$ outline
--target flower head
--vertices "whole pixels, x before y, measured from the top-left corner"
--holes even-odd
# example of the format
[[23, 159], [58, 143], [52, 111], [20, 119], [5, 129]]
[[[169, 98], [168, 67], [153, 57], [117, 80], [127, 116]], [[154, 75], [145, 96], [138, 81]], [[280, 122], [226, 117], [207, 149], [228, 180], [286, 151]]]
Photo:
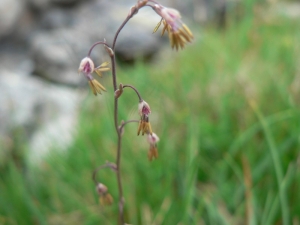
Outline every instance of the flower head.
[[150, 107], [148, 103], [144, 101], [141, 101], [138, 106], [138, 108], [140, 116], [140, 120], [138, 128], [138, 132], [136, 133], [139, 135], [141, 131], [143, 136], [145, 134], [152, 134], [152, 130], [151, 125], [149, 121], [149, 115], [151, 112]]
[[108, 189], [104, 184], [100, 183], [98, 183], [96, 187], [96, 190], [100, 198], [99, 199], [100, 203], [103, 205], [111, 205], [113, 203], [113, 199], [111, 195], [108, 193]]
[[157, 4], [156, 3], [153, 7], [156, 13], [162, 17], [161, 21], [158, 23], [154, 30], [155, 33], [163, 22], [163, 25], [162, 36], [167, 30], [171, 44], [171, 47], [173, 48], [175, 47], [177, 51], [178, 50], [179, 46], [182, 50], [187, 42], [191, 42], [193, 38], [193, 35], [189, 28], [181, 21], [181, 17], [180, 13], [176, 10], [171, 8], [167, 8], [161, 5]]
[[151, 111], [149, 104], [143, 100], [143, 101], [140, 102], [138, 106], [138, 108], [140, 116], [144, 116], [142, 115], [150, 116], [148, 115], [152, 112]]
[[80, 73], [82, 72], [85, 77], [89, 80], [92, 80], [93, 78], [91, 74], [94, 72], [94, 62], [90, 59], [92, 58], [86, 57], [82, 59], [79, 66], [78, 71]]
[[162, 5], [156, 4], [154, 5], [154, 9], [158, 15], [160, 15], [165, 22], [170, 26], [173, 31], [177, 31], [181, 26], [182, 22], [181, 21], [181, 16], [179, 12], [175, 9], [163, 7]]
[[151, 134], [148, 134], [147, 139], [147, 140], [150, 145], [150, 147], [148, 153], [148, 158], [151, 162], [153, 160], [151, 159], [158, 158], [157, 143], [159, 141], [159, 137], [154, 133]]
[[81, 60], [78, 70], [79, 73], [83, 73], [83, 74], [86, 78], [88, 81], [89, 85], [91, 88], [95, 96], [97, 93], [101, 94], [101, 91], [106, 91], [106, 90], [103, 85], [101, 85], [98, 81], [93, 78], [92, 73], [95, 72], [101, 77], [102, 76], [101, 72], [108, 71], [110, 68], [107, 67], [108, 63], [106, 62], [103, 63], [99, 66], [95, 68], [94, 63], [90, 57], [86, 57]]

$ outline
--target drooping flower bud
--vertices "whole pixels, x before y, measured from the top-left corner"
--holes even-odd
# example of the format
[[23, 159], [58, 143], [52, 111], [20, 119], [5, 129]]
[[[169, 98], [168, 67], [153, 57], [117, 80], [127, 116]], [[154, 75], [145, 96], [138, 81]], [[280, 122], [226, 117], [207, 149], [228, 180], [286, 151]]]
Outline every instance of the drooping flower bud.
[[140, 102], [138, 106], [138, 108], [140, 116], [143, 116], [144, 115], [148, 117], [151, 112], [151, 110], [149, 104], [143, 100], [143, 101]]
[[151, 134], [153, 135], [149, 134], [147, 136], [147, 140], [150, 145], [157, 145], [155, 144], [159, 141], [159, 137], [154, 133]]
[[107, 193], [108, 189], [104, 184], [100, 183], [98, 183], [96, 187], [96, 190], [99, 195], [103, 195], [103, 194]]
[[154, 8], [155, 12], [163, 18], [167, 24], [169, 24], [174, 32], [176, 32], [182, 24], [181, 20], [181, 16], [179, 12], [176, 9], [164, 7], [162, 5], [156, 4], [155, 3]]
[[143, 101], [140, 102], [138, 106], [138, 110], [140, 115], [140, 120], [138, 128], [138, 130], [137, 134], [139, 135], [142, 130], [142, 135], [150, 133], [151, 135], [152, 133], [152, 129], [149, 120], [149, 116], [151, 112], [151, 110], [149, 104], [143, 100]]
[[108, 189], [104, 184], [100, 183], [98, 183], [96, 187], [96, 190], [99, 196], [99, 200], [102, 205], [111, 205], [113, 203], [113, 199], [111, 195], [108, 193]]
[[95, 69], [94, 64], [90, 57], [86, 57], [82, 59], [79, 66], [78, 71], [79, 73], [82, 72], [86, 78], [90, 81], [90, 80], [94, 79], [91, 74], [93, 71], [94, 73], [94, 67]]
[[79, 73], [83, 73], [83, 74], [87, 79], [90, 87], [95, 95], [97, 95], [97, 93], [101, 94], [102, 91], [106, 91], [106, 90], [103, 85], [100, 84], [97, 80], [93, 78], [92, 73], [95, 72], [101, 77], [102, 76], [102, 72], [107, 71], [111, 68], [109, 68], [107, 67], [108, 63], [106, 62], [102, 63], [101, 65], [96, 68], [95, 69], [94, 63], [90, 57], [86, 57], [81, 60], [78, 70]]
[[154, 4], [153, 8], [156, 13], [162, 17], [161, 21], [158, 23], [153, 32], [153, 33], [157, 31], [161, 24], [163, 23], [163, 27], [164, 25], [161, 36], [162, 35], [167, 31], [171, 43], [171, 47], [173, 48], [175, 47], [177, 51], [179, 48], [179, 46], [182, 50], [187, 42], [191, 42], [193, 38], [194, 38], [192, 33], [188, 27], [181, 21], [181, 16], [179, 12], [175, 9], [165, 7], [159, 4]]
[[159, 137], [154, 133], [150, 134], [147, 135], [147, 140], [150, 145], [150, 147], [148, 153], [148, 158], [151, 162], [153, 158], [154, 159], [158, 158], [157, 142], [159, 141]]

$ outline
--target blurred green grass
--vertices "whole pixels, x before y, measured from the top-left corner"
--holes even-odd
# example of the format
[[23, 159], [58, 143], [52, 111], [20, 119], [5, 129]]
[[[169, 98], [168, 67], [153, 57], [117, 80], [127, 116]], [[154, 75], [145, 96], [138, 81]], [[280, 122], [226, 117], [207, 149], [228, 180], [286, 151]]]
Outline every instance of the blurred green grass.
[[[137, 124], [128, 124], [125, 128], [122, 155], [122, 178], [126, 202], [125, 209], [126, 220], [131, 224], [213, 224], [300, 224], [300, 172], [299, 163], [300, 113], [299, 109], [300, 99], [299, 69], [300, 47], [300, 22], [281, 17], [266, 19], [253, 13], [237, 23], [232, 22], [226, 30], [220, 31], [208, 27], [185, 51], [163, 55], [161, 60], [147, 65], [140, 62], [131, 67], [122, 66], [118, 68], [119, 83], [135, 85], [152, 108], [151, 120], [152, 127], [162, 140], [158, 144], [159, 158], [153, 162], [149, 162], [147, 158], [148, 147], [144, 137], [136, 137]], [[90, 95], [82, 104], [77, 136], [73, 144], [66, 151], [54, 150], [38, 168], [26, 164], [21, 166], [12, 160], [1, 167], [0, 179], [0, 224], [117, 224], [117, 187], [115, 175], [110, 170], [100, 171], [98, 179], [107, 185], [115, 200], [114, 206], [104, 207], [99, 204], [91, 176], [94, 169], [108, 160], [114, 162], [116, 145], [112, 113], [113, 93], [109, 76], [102, 82], [108, 89], [108, 93], [96, 98]], [[134, 93], [126, 89], [120, 100], [120, 119], [138, 119], [137, 106], [138, 100]]]

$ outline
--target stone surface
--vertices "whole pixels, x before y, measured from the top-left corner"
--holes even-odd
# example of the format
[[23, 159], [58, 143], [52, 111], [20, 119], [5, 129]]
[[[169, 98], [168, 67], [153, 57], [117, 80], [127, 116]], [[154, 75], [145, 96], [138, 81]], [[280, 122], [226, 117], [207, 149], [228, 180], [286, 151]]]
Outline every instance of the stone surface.
[[295, 19], [299, 19], [300, 17], [300, 4], [299, 2], [287, 3], [282, 2], [278, 4], [274, 4], [273, 9], [274, 10], [273, 14], [277, 14], [290, 18]]
[[30, 62], [23, 61], [23, 66], [12, 69], [3, 65], [1, 60], [0, 85], [0, 140], [1, 146], [5, 148], [5, 142], [12, 139], [10, 132], [15, 129], [21, 129], [25, 139], [29, 142], [30, 159], [36, 159], [41, 158], [51, 147], [55, 142], [55, 145], [64, 148], [72, 141], [72, 136], [75, 130], [77, 118], [77, 107], [80, 101], [80, 92], [69, 88], [52, 85], [36, 77], [27, 75], [27, 70], [31, 69]]
[[84, 76], [79, 76], [77, 71], [79, 64], [80, 60], [87, 54], [88, 50], [85, 48], [91, 44], [86, 41], [84, 37], [75, 30], [63, 29], [65, 30], [55, 30], [47, 32], [40, 32], [35, 35], [31, 40], [31, 56], [34, 61], [35, 69], [36, 74], [49, 80], [54, 82], [63, 84], [67, 85], [76, 86], [84, 82]]
[[[76, 132], [77, 108], [80, 103], [82, 94], [75, 87], [87, 84], [83, 76], [79, 76], [77, 70], [80, 62], [87, 54], [91, 45], [97, 41], [106, 39], [108, 44], [112, 44], [114, 35], [128, 14], [130, 7], [135, 4], [136, 0], [119, 1], [115, 0], [108, 1], [94, 0], [0, 0], [0, 122], [0, 143], [10, 143], [10, 131], [17, 127], [21, 128], [24, 132], [25, 138], [29, 145], [31, 161], [39, 159], [53, 146], [63, 149], [72, 141], [72, 135]], [[154, 28], [160, 19], [150, 7], [145, 7], [129, 21], [125, 28], [120, 32], [116, 46], [116, 54], [118, 58], [127, 61], [132, 61], [138, 58], [150, 58], [160, 52], [162, 46], [168, 46], [167, 36], [161, 37], [159, 32], [152, 34]], [[208, 19], [209, 13], [202, 9], [209, 7], [213, 4], [210, 0], [193, 1], [167, 0], [162, 3], [169, 7], [178, 8], [182, 13], [183, 19], [187, 24], [200, 12], [205, 16], [201, 19]], [[91, 57], [96, 65], [104, 61], [109, 61], [109, 57], [101, 46], [96, 46]], [[214, 2], [223, 0], [214, 0]]]
[[4, 37], [6, 37], [12, 33], [16, 28], [17, 23], [20, 17], [24, 11], [25, 2], [22, 0], [0, 0], [0, 39]]
[[[35, 62], [36, 74], [55, 82], [74, 86], [79, 85], [84, 81], [82, 76], [77, 76], [77, 70], [80, 60], [87, 55], [89, 48], [94, 42], [106, 39], [108, 44], [112, 43], [114, 35], [128, 13], [130, 6], [117, 4], [93, 2], [80, 7], [73, 13], [68, 14], [69, 18], [65, 18], [60, 11], [51, 11], [55, 15], [45, 14], [47, 18], [43, 20], [46, 27], [56, 28], [55, 29], [40, 31], [35, 33], [30, 40], [31, 48], [31, 54]], [[151, 34], [159, 19], [155, 13], [146, 10], [143, 14], [135, 16], [119, 35], [116, 52], [122, 59], [128, 60], [132, 60], [138, 57], [148, 57], [156, 53], [159, 49], [161, 45], [161, 38], [159, 34]], [[103, 48], [97, 47], [93, 52], [92, 59], [96, 62], [107, 61], [109, 58]], [[60, 21], [65, 21], [66, 26], [59, 27]], [[56, 18], [57, 13], [61, 18]]]
[[[54, 5], [63, 6], [71, 6], [75, 5], [75, 4], [80, 2], [82, 0], [28, 0], [30, 6], [34, 8], [34, 9], [39, 11], [43, 11], [43, 12], [47, 10], [52, 6]], [[88, 2], [88, 0], [84, 0], [87, 2]]]
[[50, 4], [50, 1], [52, 0], [28, 0], [30, 6], [34, 8], [36, 10], [44, 10], [48, 8]]

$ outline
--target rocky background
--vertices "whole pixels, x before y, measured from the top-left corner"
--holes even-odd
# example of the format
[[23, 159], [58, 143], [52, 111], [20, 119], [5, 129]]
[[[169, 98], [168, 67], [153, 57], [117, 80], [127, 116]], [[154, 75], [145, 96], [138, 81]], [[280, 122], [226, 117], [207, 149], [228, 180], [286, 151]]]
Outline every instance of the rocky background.
[[[136, 0], [12, 0], [0, 0], [0, 138], [0, 157], [3, 161], [7, 155], [11, 155], [13, 150], [18, 151], [26, 142], [26, 149], [30, 150], [31, 158], [37, 159], [46, 152], [53, 143], [63, 148], [72, 141], [77, 119], [78, 107], [81, 101], [88, 94], [85, 87], [86, 83], [76, 72], [80, 61], [87, 53], [91, 44], [104, 38], [110, 43], [113, 35], [126, 16], [131, 6], [135, 4]], [[151, 35], [153, 29], [160, 18], [150, 9], [143, 9], [142, 15], [138, 14], [122, 32], [118, 41], [118, 58], [125, 61], [131, 61], [138, 57], [150, 58], [159, 52], [164, 41], [159, 35]], [[225, 25], [225, 9], [238, 1], [213, 0], [162, 0], [161, 3], [167, 6], [176, 7], [181, 11], [189, 25], [202, 23], [218, 14], [220, 27]], [[94, 59], [101, 58], [101, 51], [94, 51], [99, 55], [93, 55]]]

